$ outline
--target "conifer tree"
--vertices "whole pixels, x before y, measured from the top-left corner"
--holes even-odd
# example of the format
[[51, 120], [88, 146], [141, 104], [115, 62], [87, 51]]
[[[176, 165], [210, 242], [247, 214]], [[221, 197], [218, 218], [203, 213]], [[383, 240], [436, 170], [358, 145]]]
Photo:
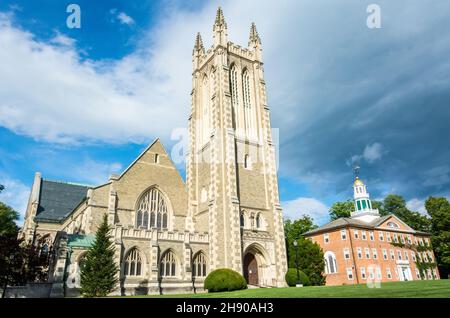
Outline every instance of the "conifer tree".
[[114, 261], [115, 250], [110, 233], [111, 229], [107, 222], [107, 217], [105, 213], [102, 223], [97, 231], [95, 241], [88, 251], [86, 255], [85, 263], [81, 270], [81, 291], [84, 296], [89, 297], [104, 297], [114, 290], [118, 281], [117, 275], [118, 269]]

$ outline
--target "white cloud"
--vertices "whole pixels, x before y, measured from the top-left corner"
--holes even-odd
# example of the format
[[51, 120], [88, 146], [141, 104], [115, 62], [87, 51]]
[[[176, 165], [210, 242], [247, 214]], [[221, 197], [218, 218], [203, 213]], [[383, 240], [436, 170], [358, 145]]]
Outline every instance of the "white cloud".
[[426, 201], [415, 198], [411, 199], [412, 200], [407, 201], [406, 205], [409, 210], [416, 211], [423, 215], [428, 215], [425, 206], [425, 202]]
[[30, 188], [19, 181], [8, 176], [1, 174], [0, 177], [0, 182], [5, 188], [0, 194], [0, 201], [10, 206], [18, 212], [19, 212], [20, 216], [19, 224], [22, 224], [25, 213], [30, 192]]
[[312, 217], [317, 223], [321, 225], [325, 223], [329, 220], [329, 208], [325, 204], [314, 198], [309, 198], [301, 197], [296, 199], [288, 201], [282, 203], [284, 217], [294, 220], [306, 215]]
[[120, 12], [117, 16], [117, 18], [120, 22], [122, 24], [131, 25], [135, 23], [134, 19], [128, 15], [124, 12]]
[[355, 163], [361, 160], [364, 160], [369, 163], [372, 163], [380, 159], [384, 153], [384, 148], [380, 143], [376, 142], [371, 145], [366, 145], [361, 155], [355, 155], [351, 157], [351, 164]]

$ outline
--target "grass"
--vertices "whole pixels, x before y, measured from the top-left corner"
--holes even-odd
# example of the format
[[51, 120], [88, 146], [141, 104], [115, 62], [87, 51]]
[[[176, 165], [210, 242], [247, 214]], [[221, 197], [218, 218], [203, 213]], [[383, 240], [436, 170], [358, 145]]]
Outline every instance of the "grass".
[[153, 298], [153, 297], [176, 298], [337, 298], [426, 298], [450, 298], [450, 280], [434, 280], [430, 281], [418, 281], [382, 283], [380, 288], [369, 288], [364, 284], [358, 285], [336, 286], [319, 286], [296, 288], [297, 287], [285, 288], [262, 288], [228, 292], [214, 293], [165, 295], [131, 296], [140, 298], [143, 297]]

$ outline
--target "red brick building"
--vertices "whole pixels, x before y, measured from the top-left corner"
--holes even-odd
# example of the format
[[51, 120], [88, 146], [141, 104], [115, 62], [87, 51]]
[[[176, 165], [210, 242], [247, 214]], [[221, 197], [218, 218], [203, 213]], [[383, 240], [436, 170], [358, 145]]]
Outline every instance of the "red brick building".
[[354, 191], [355, 209], [350, 218], [340, 218], [305, 234], [309, 238], [320, 245], [324, 251], [325, 265], [326, 285], [337, 285], [360, 284], [369, 281], [400, 281], [426, 279], [439, 279], [439, 274], [435, 262], [435, 257], [430, 245], [430, 234], [414, 230], [394, 215], [380, 216], [378, 209], [373, 209], [370, 199], [363, 182], [357, 177], [353, 185]]

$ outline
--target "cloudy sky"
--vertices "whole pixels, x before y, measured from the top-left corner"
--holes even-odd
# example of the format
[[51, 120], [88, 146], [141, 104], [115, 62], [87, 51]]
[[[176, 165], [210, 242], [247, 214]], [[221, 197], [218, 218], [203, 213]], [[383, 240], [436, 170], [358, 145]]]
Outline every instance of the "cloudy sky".
[[[309, 0], [275, 1], [271, 0], [183, 1], [86, 1], [43, 1], [5, 0], [0, 3], [0, 183], [6, 187], [0, 198], [23, 213], [35, 171], [40, 171], [44, 178], [96, 185], [106, 181], [110, 173], [122, 171], [154, 138], [160, 137], [169, 151], [177, 142], [172, 129], [186, 127], [190, 103], [191, 75], [191, 55], [196, 32], [200, 31], [207, 48], [212, 44], [212, 26], [218, 4], [222, 6], [228, 26], [230, 40], [243, 46], [247, 44], [250, 25], [254, 21], [262, 38], [266, 80], [273, 127], [279, 129], [279, 168], [280, 192], [286, 216], [292, 219], [308, 213], [320, 224], [327, 222], [329, 206], [337, 200], [346, 200], [352, 197], [352, 165], [358, 163], [373, 198], [381, 198], [389, 193], [397, 193], [405, 197], [412, 209], [423, 212], [423, 202], [429, 195], [450, 197], [450, 4], [448, 0], [419, 1]], [[72, 2], [81, 7], [81, 29], [68, 29], [66, 8]], [[381, 8], [381, 29], [367, 28], [367, 6], [375, 2]], [[180, 171], [184, 175], [184, 163], [178, 163]]]

